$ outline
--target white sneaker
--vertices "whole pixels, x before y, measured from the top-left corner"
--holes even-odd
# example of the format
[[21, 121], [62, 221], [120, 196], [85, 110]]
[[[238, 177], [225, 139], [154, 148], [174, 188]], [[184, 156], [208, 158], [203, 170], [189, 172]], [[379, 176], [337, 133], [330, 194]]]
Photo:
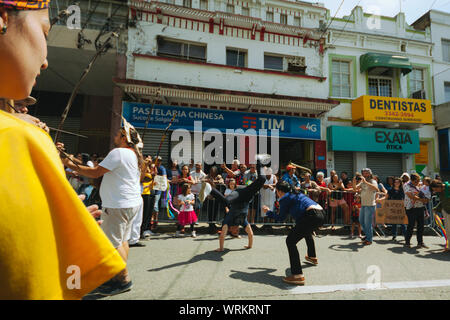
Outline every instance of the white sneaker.
[[206, 198], [211, 192], [212, 188], [210, 184], [204, 181], [203, 180], [202, 185], [199, 194], [199, 199], [202, 204]]
[[145, 238], [150, 238], [151, 235], [155, 235], [149, 230], [145, 230], [147, 231], [144, 231], [143, 236]]
[[192, 231], [191, 237], [192, 236], [194, 238], [198, 237], [196, 235], [196, 231]]

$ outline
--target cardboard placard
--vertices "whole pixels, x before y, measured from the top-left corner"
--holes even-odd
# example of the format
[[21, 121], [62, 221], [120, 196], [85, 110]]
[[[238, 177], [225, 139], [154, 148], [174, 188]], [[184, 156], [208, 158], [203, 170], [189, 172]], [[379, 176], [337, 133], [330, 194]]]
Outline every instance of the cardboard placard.
[[163, 176], [157, 175], [154, 179], [153, 190], [166, 191], [167, 189], [167, 178]]
[[382, 202], [382, 207], [377, 209], [376, 210], [376, 224], [408, 224], [408, 220], [405, 209], [403, 200], [386, 200]]

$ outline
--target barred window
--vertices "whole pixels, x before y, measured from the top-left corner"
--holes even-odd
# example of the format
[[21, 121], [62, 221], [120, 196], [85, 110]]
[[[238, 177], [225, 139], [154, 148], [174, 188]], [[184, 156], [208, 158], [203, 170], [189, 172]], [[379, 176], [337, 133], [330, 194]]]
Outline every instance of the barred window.
[[241, 14], [244, 16], [250, 16], [249, 9], [250, 8], [242, 7]]
[[266, 12], [266, 21], [272, 22], [274, 21], [274, 17], [272, 12]]
[[392, 80], [390, 79], [378, 78], [369, 77], [369, 95], [377, 96], [392, 97]]

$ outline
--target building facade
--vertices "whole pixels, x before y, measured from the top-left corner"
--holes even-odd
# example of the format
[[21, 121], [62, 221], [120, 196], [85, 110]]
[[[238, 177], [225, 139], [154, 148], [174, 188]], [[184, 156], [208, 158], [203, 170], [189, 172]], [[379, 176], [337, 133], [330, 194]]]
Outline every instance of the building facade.
[[[150, 1], [130, 1], [130, 18], [133, 23], [128, 32], [128, 49], [126, 57], [126, 78], [115, 78], [115, 82], [124, 92], [123, 108], [125, 117], [137, 127], [145, 128], [148, 119], [148, 128], [144, 138], [144, 153], [154, 154], [158, 152], [167, 160], [177, 143], [167, 138], [160, 144], [164, 129], [171, 122], [170, 130], [187, 129], [191, 134], [192, 150], [188, 156], [192, 159], [197, 158], [210, 142], [193, 135], [195, 122], [202, 120], [201, 133], [214, 127], [223, 133], [228, 129], [244, 130], [279, 129], [280, 164], [284, 167], [289, 161], [315, 168], [326, 169], [325, 129], [322, 124], [323, 115], [340, 103], [328, 98], [327, 63], [324, 48], [327, 32], [322, 28], [330, 12], [320, 4], [279, 0], [269, 1], [169, 1], [164, 2]], [[236, 141], [234, 156], [247, 163], [252, 161], [251, 151], [262, 152], [260, 146], [254, 150], [254, 143], [248, 140], [238, 146]], [[227, 139], [223, 138], [223, 161], [229, 163], [225, 156], [231, 155]], [[171, 121], [176, 110], [178, 116]]]
[[340, 105], [325, 114], [324, 124], [327, 128], [328, 155], [327, 160], [327, 168], [339, 171], [355, 172], [369, 166], [383, 181], [387, 176], [399, 176], [403, 172], [416, 171], [425, 175], [432, 175], [438, 171], [438, 153], [432, 108], [435, 104], [432, 75], [433, 65], [433, 44], [429, 30], [419, 31], [406, 24], [404, 12], [394, 17], [375, 16], [363, 12], [363, 8], [356, 6], [349, 17], [332, 19], [326, 46], [327, 58], [329, 99], [340, 100]]
[[425, 31], [430, 33], [434, 47], [433, 50], [433, 66], [432, 64], [433, 73], [432, 77], [435, 100], [435, 111], [436, 127], [438, 138], [437, 142], [439, 153], [439, 166], [442, 177], [448, 180], [450, 177], [450, 141], [449, 137], [450, 119], [450, 38], [449, 34], [450, 30], [450, 14], [436, 10], [431, 10], [424, 15], [412, 24], [417, 30]]

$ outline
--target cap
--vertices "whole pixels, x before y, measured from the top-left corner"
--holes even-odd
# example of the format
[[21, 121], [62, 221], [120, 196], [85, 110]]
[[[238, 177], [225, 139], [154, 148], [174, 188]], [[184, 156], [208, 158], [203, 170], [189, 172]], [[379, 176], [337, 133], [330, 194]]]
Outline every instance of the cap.
[[33, 97], [29, 96], [27, 98], [20, 100], [16, 100], [15, 103], [18, 104], [25, 106], [33, 105], [36, 104], [37, 100]]
[[365, 168], [361, 170], [361, 172], [366, 171], [370, 173], [368, 174], [372, 174], [372, 172], [370, 168]]
[[410, 175], [406, 172], [404, 172], [401, 176], [400, 178], [404, 178], [402, 177], [407, 176], [409, 179], [410, 177]]

